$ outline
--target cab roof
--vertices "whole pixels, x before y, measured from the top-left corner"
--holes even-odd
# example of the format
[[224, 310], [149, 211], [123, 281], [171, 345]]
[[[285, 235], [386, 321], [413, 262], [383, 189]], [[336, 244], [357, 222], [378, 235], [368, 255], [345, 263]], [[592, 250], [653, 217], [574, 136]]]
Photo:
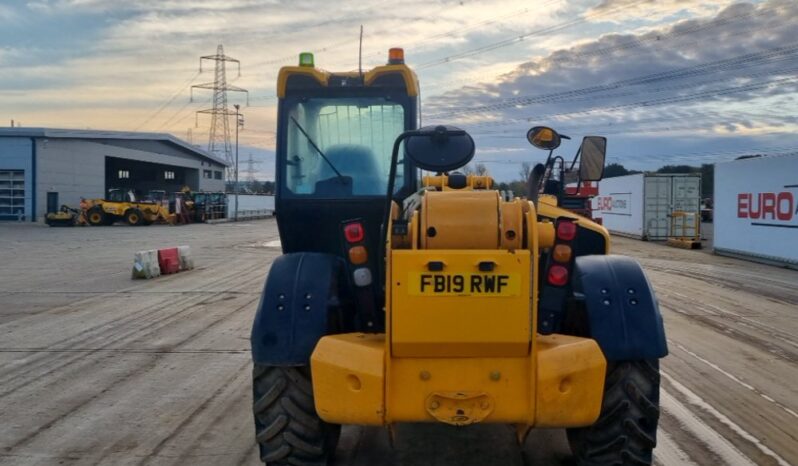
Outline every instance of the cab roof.
[[330, 72], [311, 66], [287, 66], [280, 69], [277, 82], [277, 98], [283, 98], [289, 95], [301, 95], [307, 91], [320, 89], [368, 87], [373, 88], [380, 87], [384, 88], [401, 89], [409, 96], [416, 97], [419, 91], [418, 79], [415, 73], [406, 64], [389, 64], [375, 67], [362, 74], [356, 71], [350, 72]]

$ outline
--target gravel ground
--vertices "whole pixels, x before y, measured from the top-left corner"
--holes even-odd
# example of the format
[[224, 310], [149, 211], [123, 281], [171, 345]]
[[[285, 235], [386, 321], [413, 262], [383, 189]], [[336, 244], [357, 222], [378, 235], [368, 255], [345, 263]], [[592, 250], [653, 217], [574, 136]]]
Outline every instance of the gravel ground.
[[[56, 229], [26, 224], [0, 224], [0, 437], [0, 465], [95, 465], [172, 464], [209, 465], [258, 464], [251, 419], [249, 330], [269, 265], [278, 254], [276, 222], [265, 220], [237, 224]], [[659, 295], [672, 354], [662, 362], [662, 416], [656, 460], [661, 465], [798, 464], [798, 272], [623, 238], [614, 238], [613, 252], [633, 256], [642, 263]], [[346, 427], [337, 452], [337, 465], [456, 465], [570, 464], [563, 430], [535, 430], [520, 449], [507, 426], [484, 425], [460, 430], [440, 425], [399, 425], [391, 448], [386, 429]], [[190, 244], [198, 269], [149, 281], [131, 281], [130, 272], [134, 250]]]

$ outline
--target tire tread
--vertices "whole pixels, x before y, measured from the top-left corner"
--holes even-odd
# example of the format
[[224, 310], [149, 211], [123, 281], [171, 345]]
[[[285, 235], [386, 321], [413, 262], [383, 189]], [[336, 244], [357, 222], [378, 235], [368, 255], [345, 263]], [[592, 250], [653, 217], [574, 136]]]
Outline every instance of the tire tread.
[[597, 421], [591, 426], [568, 429], [568, 440], [578, 466], [615, 466], [650, 465], [653, 461], [653, 450], [656, 445], [656, 432], [659, 415], [659, 388], [660, 380], [658, 360], [612, 362], [608, 366], [601, 412]]
[[309, 370], [305, 368], [265, 366], [256, 364], [253, 369], [253, 411], [255, 423], [256, 439], [259, 445], [261, 460], [269, 465], [325, 465], [332, 458], [340, 431], [340, 426], [325, 423], [318, 416], [315, 410]]

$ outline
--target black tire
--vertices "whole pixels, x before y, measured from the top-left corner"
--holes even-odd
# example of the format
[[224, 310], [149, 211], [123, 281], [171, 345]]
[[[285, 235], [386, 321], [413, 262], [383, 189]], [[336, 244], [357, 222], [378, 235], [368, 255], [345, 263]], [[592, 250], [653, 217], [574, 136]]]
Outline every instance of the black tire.
[[88, 210], [86, 216], [86, 220], [90, 226], [97, 226], [108, 225], [108, 216], [100, 206], [94, 206]]
[[592, 426], [567, 429], [568, 440], [578, 466], [641, 465], [651, 465], [653, 460], [653, 450], [656, 445], [656, 433], [659, 416], [659, 395], [660, 377], [658, 360], [645, 360], [608, 363], [607, 373], [600, 417]]
[[131, 208], [126, 211], [124, 215], [125, 221], [131, 226], [139, 226], [144, 224], [145, 222], [143, 214], [139, 209], [135, 208]]
[[257, 442], [259, 446], [261, 460], [271, 466], [296, 465], [327, 465], [333, 458], [340, 433], [340, 426], [326, 423], [319, 418], [315, 410], [309, 367], [284, 367], [266, 366], [255, 364], [253, 371], [253, 409]]

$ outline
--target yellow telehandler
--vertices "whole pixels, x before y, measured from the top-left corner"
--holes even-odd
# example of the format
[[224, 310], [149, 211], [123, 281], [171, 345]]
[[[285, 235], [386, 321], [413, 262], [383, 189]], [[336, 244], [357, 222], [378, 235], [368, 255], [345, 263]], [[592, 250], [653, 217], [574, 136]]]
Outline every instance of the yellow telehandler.
[[131, 191], [125, 192], [120, 189], [109, 189], [107, 197], [102, 199], [82, 199], [80, 208], [84, 209], [87, 223], [92, 226], [110, 225], [118, 221], [124, 220], [127, 224], [132, 226], [149, 225], [157, 221], [169, 222], [171, 218], [167, 208], [161, 202], [137, 200], [135, 194]]
[[[531, 428], [566, 428], [576, 465], [651, 465], [659, 414], [659, 359], [667, 354], [665, 335], [654, 292], [637, 261], [610, 253], [610, 238], [604, 227], [559, 206], [553, 184], [543, 189], [544, 174], [552, 171], [561, 137], [554, 129], [541, 126], [529, 130], [528, 141], [550, 155], [531, 172], [527, 199], [503, 200], [488, 178], [468, 177], [457, 171], [474, 157], [474, 141], [466, 131], [450, 126], [417, 127], [419, 87], [415, 73], [405, 65], [402, 49], [391, 49], [388, 64], [362, 73], [330, 73], [314, 67], [312, 54], [301, 54], [299, 66], [282, 67], [277, 81], [276, 214], [283, 251], [270, 268], [252, 330], [254, 424], [261, 459], [269, 465], [326, 464], [333, 458], [342, 423], [385, 426], [409, 422], [442, 423], [465, 427], [478, 423], [502, 423], [515, 426], [521, 441]], [[579, 182], [598, 181], [603, 175], [606, 138], [587, 135], [579, 149]], [[430, 174], [419, 184], [420, 169]]]

